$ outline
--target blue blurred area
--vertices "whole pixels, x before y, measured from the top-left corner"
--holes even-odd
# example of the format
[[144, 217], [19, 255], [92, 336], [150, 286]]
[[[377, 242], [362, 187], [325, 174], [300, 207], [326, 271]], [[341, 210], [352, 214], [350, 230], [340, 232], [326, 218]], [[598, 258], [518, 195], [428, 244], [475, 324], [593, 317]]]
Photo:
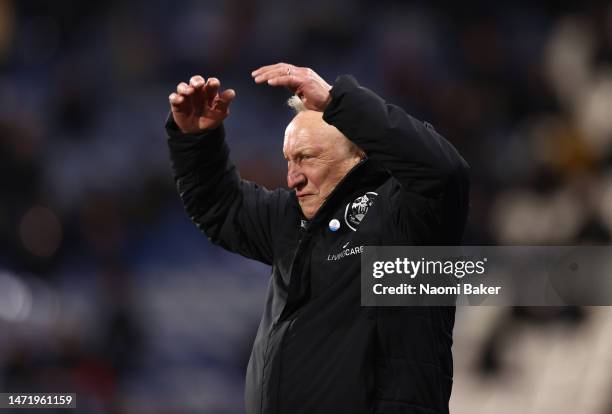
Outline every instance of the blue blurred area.
[[250, 74], [256, 67], [281, 61], [311, 67], [331, 84], [338, 74], [351, 73], [364, 85], [434, 126], [458, 148], [472, 167], [471, 217], [465, 242], [476, 244], [609, 243], [612, 226], [612, 11], [610, 2], [463, 2], [311, 0], [306, 2], [286, 1], [71, 1], [0, 0], [0, 391], [74, 391], [79, 393], [79, 413], [241, 413], [243, 376], [264, 298], [268, 268], [215, 247], [188, 221], [172, 183], [163, 127], [168, 111], [167, 97], [179, 83], [196, 74], [216, 77], [238, 92], [226, 125], [231, 150], [242, 176], [270, 187], [285, 186], [285, 166], [281, 151], [284, 129], [292, 115], [284, 103], [289, 92], [253, 84]]

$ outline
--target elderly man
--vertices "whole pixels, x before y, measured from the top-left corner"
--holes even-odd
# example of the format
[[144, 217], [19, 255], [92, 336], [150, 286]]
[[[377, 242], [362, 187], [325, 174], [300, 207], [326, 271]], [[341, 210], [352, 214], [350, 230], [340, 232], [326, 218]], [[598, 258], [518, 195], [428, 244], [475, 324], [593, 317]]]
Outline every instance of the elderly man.
[[296, 95], [289, 102], [299, 111], [286, 129], [283, 152], [288, 164], [287, 182], [289, 189], [270, 191], [240, 177], [230, 159], [222, 122], [229, 115], [229, 106], [236, 93], [232, 90], [219, 91], [219, 79], [194, 76], [169, 96], [172, 112], [166, 125], [173, 170], [178, 189], [190, 218], [211, 240], [229, 250], [273, 266], [265, 307], [247, 370], [246, 389], [246, 413], [251, 414], [274, 414], [447, 413], [452, 384], [452, 335], [455, 307], [360, 307], [360, 255], [365, 245], [457, 244], [461, 240], [468, 209], [468, 167], [454, 148], [427, 123], [422, 123], [360, 85], [352, 76], [340, 76], [332, 87], [310, 69], [281, 63], [260, 68], [252, 73], [255, 83], [286, 87]]

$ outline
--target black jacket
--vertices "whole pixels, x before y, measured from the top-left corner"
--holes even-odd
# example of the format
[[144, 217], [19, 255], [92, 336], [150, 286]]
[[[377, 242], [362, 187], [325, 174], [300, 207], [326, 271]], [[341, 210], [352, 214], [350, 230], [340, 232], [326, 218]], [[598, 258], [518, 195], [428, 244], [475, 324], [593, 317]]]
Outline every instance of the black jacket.
[[[351, 76], [340, 76], [331, 90], [332, 100], [324, 114], [324, 120], [337, 128], [366, 152], [368, 157], [346, 175], [311, 221], [304, 221], [294, 192], [283, 189], [271, 191], [240, 178], [230, 159], [222, 127], [201, 135], [182, 135], [170, 117], [166, 126], [174, 176], [187, 213], [211, 241], [229, 250], [272, 266], [267, 299], [247, 370], [246, 385], [246, 413], [251, 414], [276, 414], [447, 413], [452, 384], [452, 335], [455, 307], [430, 308], [426, 307], [360, 307], [360, 245], [458, 244], [462, 236], [468, 209], [468, 167], [456, 150], [428, 124], [419, 121], [362, 87]], [[332, 231], [329, 224], [335, 218], [340, 224], [339, 230]]]

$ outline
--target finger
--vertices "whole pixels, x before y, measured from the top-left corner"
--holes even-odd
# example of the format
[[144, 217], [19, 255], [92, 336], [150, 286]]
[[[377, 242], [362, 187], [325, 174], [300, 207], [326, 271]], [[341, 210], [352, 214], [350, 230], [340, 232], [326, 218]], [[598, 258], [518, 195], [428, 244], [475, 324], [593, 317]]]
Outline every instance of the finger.
[[286, 75], [274, 77], [267, 81], [268, 85], [273, 86], [282, 86], [286, 87], [291, 90], [297, 89], [305, 80], [300, 76], [291, 74], [293, 75]]
[[182, 82], [177, 85], [177, 92], [181, 95], [188, 97], [188, 96], [192, 95], [195, 90], [194, 88], [188, 85], [184, 82]]
[[197, 117], [204, 111], [204, 107], [206, 103], [206, 95], [204, 89], [206, 82], [202, 76], [198, 75], [195, 75], [190, 78], [190, 87], [194, 88], [194, 92], [192, 96], [192, 100]]
[[272, 65], [263, 66], [255, 70], [250, 74], [254, 77], [255, 77], [264, 72], [275, 69], [279, 68], [281, 66], [287, 66], [288, 64], [280, 62]]
[[184, 82], [182, 82], [177, 85], [177, 94], [183, 98], [180, 104], [180, 111], [185, 113], [190, 112], [193, 107], [193, 100], [192, 95], [195, 90]]
[[254, 81], [259, 84], [267, 81], [272, 78], [291, 74], [293, 68], [289, 66], [282, 66], [280, 67], [263, 71], [256, 76], [255, 75]]
[[235, 91], [232, 89], [228, 89], [219, 94], [218, 98], [215, 102], [214, 110], [215, 109], [223, 112], [227, 111], [230, 104], [236, 95]]
[[217, 95], [219, 87], [220, 87], [220, 81], [216, 78], [212, 77], [211, 76], [206, 83], [204, 90], [206, 95], [207, 103], [210, 106], [212, 106], [215, 99]]
[[286, 64], [275, 68], [264, 71], [260, 73], [254, 78], [255, 82], [259, 84], [267, 81], [272, 78], [276, 77], [292, 75], [298, 75], [305, 76], [307, 73], [307, 69]]
[[185, 112], [186, 108], [186, 103], [187, 99], [183, 96], [177, 93], [171, 93], [169, 96], [169, 101], [173, 112]]
[[205, 84], [206, 82], [204, 78], [202, 76], [198, 75], [195, 75], [190, 78], [190, 86], [191, 86], [196, 89], [202, 88]]
[[185, 98], [182, 96], [174, 92], [169, 95], [169, 101], [172, 106], [177, 106], [181, 104], [184, 100]]

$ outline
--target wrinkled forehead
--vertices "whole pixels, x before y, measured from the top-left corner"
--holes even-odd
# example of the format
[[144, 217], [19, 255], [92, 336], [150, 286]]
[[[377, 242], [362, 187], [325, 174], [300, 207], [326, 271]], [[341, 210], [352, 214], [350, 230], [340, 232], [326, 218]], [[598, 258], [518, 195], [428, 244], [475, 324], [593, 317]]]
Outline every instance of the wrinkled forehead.
[[330, 129], [332, 127], [323, 121], [321, 113], [313, 111], [305, 111], [296, 115], [286, 128], [283, 149], [285, 155], [298, 152], [304, 149], [315, 147], [319, 149], [324, 149], [330, 145]]

